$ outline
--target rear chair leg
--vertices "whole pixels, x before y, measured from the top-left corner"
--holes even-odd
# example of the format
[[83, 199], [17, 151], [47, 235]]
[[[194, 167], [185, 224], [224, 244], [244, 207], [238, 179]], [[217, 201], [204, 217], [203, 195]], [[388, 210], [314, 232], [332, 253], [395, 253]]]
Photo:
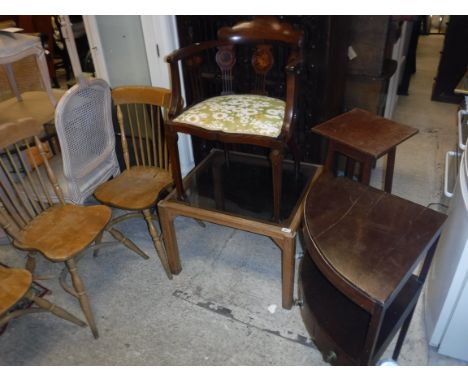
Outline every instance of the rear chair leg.
[[[99, 245], [102, 241], [103, 236], [104, 232], [105, 231], [101, 231], [98, 235], [95, 240], [95, 245]], [[97, 257], [99, 253], [99, 249], [95, 249], [93, 252], [93, 257]]]
[[280, 218], [281, 201], [282, 181], [282, 166], [283, 154], [281, 150], [276, 149], [272, 149], [270, 154], [270, 158], [272, 166], [273, 192], [273, 209], [274, 213], [273, 218], [274, 221], [279, 222]]

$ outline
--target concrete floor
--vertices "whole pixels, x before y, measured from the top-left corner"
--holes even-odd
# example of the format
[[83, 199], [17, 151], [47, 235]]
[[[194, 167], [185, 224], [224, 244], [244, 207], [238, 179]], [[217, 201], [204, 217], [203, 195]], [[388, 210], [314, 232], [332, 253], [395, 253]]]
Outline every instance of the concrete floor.
[[[0, 339], [0, 365], [325, 365], [303, 325], [298, 307], [288, 311], [281, 309], [280, 251], [268, 238], [210, 224], [203, 228], [190, 219], [177, 218], [176, 227], [184, 270], [171, 281], [167, 279], [155, 255], [143, 220], [121, 228], [152, 257], [147, 262], [119, 247], [105, 251], [97, 258], [87, 256], [80, 261], [79, 268], [87, 288], [101, 337], [95, 341], [89, 330], [76, 327], [47, 314], [32, 315], [13, 321]], [[430, 102], [430, 92], [442, 43], [441, 36], [422, 36], [418, 53], [418, 71], [412, 79], [409, 96], [399, 98], [394, 119], [419, 128], [421, 133], [398, 147], [394, 181], [394, 193], [421, 204], [448, 203], [442, 197], [443, 154], [456, 143], [455, 115], [456, 105]], [[400, 365], [459, 365], [458, 361], [439, 356], [428, 348], [424, 328], [421, 299], [399, 359]], [[38, 273], [55, 276], [42, 283], [54, 292], [49, 298], [78, 315], [82, 315], [75, 301], [60, 289], [57, 280], [61, 267], [42, 260], [38, 264]], [[24, 255], [5, 245], [0, 251], [0, 260], [12, 266], [23, 266]], [[381, 162], [373, 173], [372, 185], [381, 186]], [[384, 357], [390, 356], [391, 346]], [[301, 256], [300, 246], [297, 256]]]

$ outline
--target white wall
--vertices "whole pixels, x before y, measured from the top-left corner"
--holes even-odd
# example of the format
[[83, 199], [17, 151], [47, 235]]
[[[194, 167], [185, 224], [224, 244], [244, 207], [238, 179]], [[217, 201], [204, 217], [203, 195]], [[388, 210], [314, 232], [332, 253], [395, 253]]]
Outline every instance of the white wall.
[[117, 16], [105, 15], [103, 16], [95, 16], [97, 26], [99, 33], [101, 45], [101, 49], [106, 65], [109, 84], [113, 87], [124, 85], [150, 85], [151, 81], [141, 23], [139, 16]]
[[[96, 70], [97, 76], [106, 80], [113, 87], [121, 85], [149, 85], [170, 88], [170, 81], [169, 66], [165, 61], [166, 56], [179, 47], [175, 16], [84, 16], [86, 30], [91, 49]], [[191, 138], [185, 134], [179, 134], [179, 153], [182, 173], [184, 177], [194, 166]], [[184, 96], [184, 88], [181, 92]]]
[[[141, 20], [150, 72], [152, 86], [170, 88], [170, 73], [169, 66], [165, 61], [165, 57], [179, 47], [175, 16], [141, 16]], [[185, 176], [194, 166], [194, 161], [191, 138], [189, 135], [179, 133], [179, 139], [178, 144], [182, 175]], [[182, 87], [182, 96], [186, 95]]]

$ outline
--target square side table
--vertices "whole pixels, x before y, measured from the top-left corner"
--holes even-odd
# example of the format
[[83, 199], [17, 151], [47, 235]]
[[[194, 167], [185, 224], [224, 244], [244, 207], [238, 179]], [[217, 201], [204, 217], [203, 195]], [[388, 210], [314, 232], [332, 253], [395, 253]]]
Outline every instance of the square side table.
[[395, 122], [361, 109], [353, 109], [352, 111], [342, 114], [313, 128], [312, 131], [325, 137], [329, 142], [325, 167], [328, 171], [333, 171], [336, 153], [341, 153], [349, 158], [346, 172], [349, 177], [354, 176], [355, 162], [359, 162], [361, 166], [360, 173], [360, 181], [365, 184], [369, 184], [372, 166], [374, 161], [387, 154], [387, 164], [384, 190], [391, 193], [395, 160], [396, 146], [418, 133], [418, 129]]

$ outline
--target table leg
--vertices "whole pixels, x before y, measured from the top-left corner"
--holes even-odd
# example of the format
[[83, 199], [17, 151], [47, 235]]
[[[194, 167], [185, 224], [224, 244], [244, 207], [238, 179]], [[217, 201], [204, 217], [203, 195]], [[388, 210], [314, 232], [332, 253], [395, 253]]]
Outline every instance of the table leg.
[[52, 90], [50, 78], [49, 71], [46, 59], [45, 54], [42, 48], [37, 50], [36, 56], [36, 60], [39, 71], [41, 76], [41, 80], [46, 91], [49, 99], [55, 108], [57, 104], [57, 101], [54, 96]]
[[17, 85], [12, 67], [13, 66], [9, 63], [4, 65], [5, 70], [10, 87], [18, 102], [22, 101], [22, 98]]
[[361, 163], [361, 168], [360, 179], [361, 183], [366, 184], [364, 185], [369, 185], [370, 182], [372, 162], [369, 158], [369, 160], [366, 160]]
[[176, 234], [174, 224], [175, 215], [172, 214], [169, 209], [165, 207], [164, 201], [161, 201], [158, 205], [159, 216], [164, 244], [166, 249], [167, 259], [169, 266], [169, 268], [172, 274], [179, 274], [182, 270], [177, 242]]
[[404, 322], [400, 330], [400, 333], [398, 337], [397, 342], [395, 346], [394, 351], [392, 355], [392, 360], [397, 361], [404, 341], [410, 324], [415, 310], [415, 308], [413, 308], [413, 309]]
[[291, 309], [293, 305], [293, 301], [295, 268], [296, 235], [291, 235], [283, 239], [282, 245], [280, 245], [282, 252], [282, 307], [285, 309]]
[[395, 161], [396, 147], [393, 147], [388, 153], [387, 158], [387, 162], [385, 178], [384, 190], [389, 193], [391, 193], [392, 187], [393, 177], [394, 167]]
[[347, 157], [346, 162], [346, 170], [345, 174], [348, 178], [353, 179], [354, 177], [355, 168], [356, 162], [353, 158], [349, 157]]
[[328, 144], [326, 160], [325, 161], [325, 166], [324, 166], [327, 171], [334, 173], [334, 169], [335, 149], [335, 145], [334, 141], [330, 140], [329, 140]]

